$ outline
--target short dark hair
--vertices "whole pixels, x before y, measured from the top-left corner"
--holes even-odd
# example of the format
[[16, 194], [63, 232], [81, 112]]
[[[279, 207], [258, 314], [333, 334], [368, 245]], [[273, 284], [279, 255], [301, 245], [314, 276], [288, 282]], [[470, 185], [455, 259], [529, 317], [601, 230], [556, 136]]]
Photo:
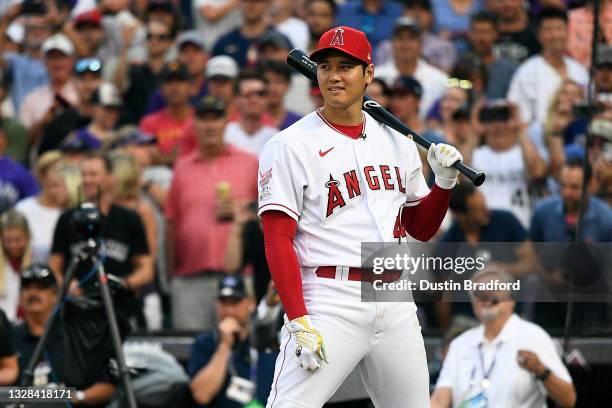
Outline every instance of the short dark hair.
[[561, 9], [552, 7], [548, 7], [541, 10], [538, 16], [537, 23], [537, 29], [540, 29], [542, 24], [545, 20], [558, 19], [563, 20], [566, 25], [568, 22], [567, 12]]
[[470, 27], [477, 23], [487, 23], [491, 24], [496, 31], [499, 31], [499, 19], [496, 14], [486, 10], [482, 10], [474, 13], [470, 16]]
[[337, 8], [338, 8], [334, 0], [312, 0], [309, 2], [309, 6], [310, 5], [317, 1], [325, 3], [330, 7], [332, 11], [332, 15], [335, 17], [337, 13]]
[[[570, 169], [575, 168], [579, 168], [583, 170], [585, 169], [584, 165], [584, 161], [585, 160], [580, 157], [569, 157], [565, 163], [563, 163], [562, 168], [568, 168]], [[587, 182], [590, 180], [591, 176], [591, 167], [587, 165], [586, 170], [586, 178]]]
[[476, 193], [476, 188], [470, 183], [463, 183], [461, 184], [457, 184], [451, 193], [449, 204], [449, 208], [454, 212], [463, 214], [467, 212], [467, 199]]
[[235, 81], [234, 86], [234, 94], [239, 96], [240, 92], [240, 86], [242, 82], [250, 80], [258, 80], [262, 82], [267, 86], [268, 82], [259, 70], [249, 69], [245, 69], [240, 72]]
[[287, 64], [283, 62], [272, 60], [268, 60], [262, 62], [258, 65], [257, 70], [264, 74], [268, 72], [271, 72], [278, 75], [283, 77], [286, 82], [290, 82], [291, 78], [291, 70]]
[[103, 152], [97, 151], [92, 151], [90, 152], [89, 152], [85, 155], [84, 160], [101, 160], [107, 173], [112, 173], [113, 171], [113, 166], [112, 161], [109, 155]]

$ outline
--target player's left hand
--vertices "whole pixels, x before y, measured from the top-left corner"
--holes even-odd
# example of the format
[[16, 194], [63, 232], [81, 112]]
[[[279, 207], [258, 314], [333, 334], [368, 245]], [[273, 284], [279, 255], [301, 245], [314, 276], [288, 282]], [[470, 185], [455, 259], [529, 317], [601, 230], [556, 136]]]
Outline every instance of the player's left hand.
[[450, 189], [454, 187], [459, 171], [452, 166], [457, 160], [463, 160], [461, 153], [453, 146], [446, 144], [436, 144], [432, 143], [428, 151], [427, 160], [435, 175], [435, 183], [440, 187], [446, 189]]
[[296, 349], [295, 354], [298, 365], [308, 371], [316, 371], [320, 366], [323, 361], [329, 363], [321, 335], [311, 322], [310, 316], [306, 315], [289, 321], [286, 325], [287, 329], [290, 333], [295, 334]]

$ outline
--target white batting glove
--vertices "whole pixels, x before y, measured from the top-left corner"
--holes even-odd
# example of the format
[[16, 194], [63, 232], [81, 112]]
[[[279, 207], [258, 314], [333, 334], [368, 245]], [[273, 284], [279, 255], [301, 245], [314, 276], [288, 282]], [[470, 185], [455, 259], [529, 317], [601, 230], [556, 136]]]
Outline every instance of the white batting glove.
[[329, 364], [321, 335], [313, 326], [309, 315], [304, 316], [294, 319], [286, 323], [286, 327], [289, 332], [295, 335], [296, 348], [295, 353], [298, 365], [308, 371], [316, 371], [321, 365], [322, 360]]
[[451, 189], [455, 186], [457, 177], [460, 172], [451, 166], [458, 160], [463, 160], [461, 153], [453, 146], [446, 144], [436, 144], [432, 143], [428, 151], [427, 160], [435, 175], [435, 183], [440, 187], [446, 189]]

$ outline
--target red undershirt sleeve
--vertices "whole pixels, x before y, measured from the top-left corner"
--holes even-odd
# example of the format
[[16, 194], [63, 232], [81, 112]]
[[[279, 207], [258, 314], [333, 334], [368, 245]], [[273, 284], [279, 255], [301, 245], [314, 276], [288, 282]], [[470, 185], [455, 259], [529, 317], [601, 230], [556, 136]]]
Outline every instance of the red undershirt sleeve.
[[266, 257], [271, 275], [288, 318], [292, 320], [307, 314], [302, 289], [302, 279], [297, 256], [293, 244], [297, 229], [297, 221], [281, 211], [270, 210], [261, 214], [264, 236]]
[[413, 237], [421, 241], [429, 241], [437, 232], [444, 218], [447, 211], [451, 192], [451, 189], [444, 189], [435, 184], [428, 195], [420, 201], [418, 205], [403, 208], [401, 215], [401, 222], [406, 231]]

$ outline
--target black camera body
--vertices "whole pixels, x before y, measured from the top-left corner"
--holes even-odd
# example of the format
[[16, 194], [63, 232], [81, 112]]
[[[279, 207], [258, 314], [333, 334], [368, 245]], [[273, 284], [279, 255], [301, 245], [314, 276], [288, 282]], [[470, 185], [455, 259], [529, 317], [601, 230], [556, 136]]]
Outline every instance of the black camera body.
[[79, 207], [72, 213], [71, 221], [73, 229], [85, 239], [94, 239], [100, 236], [104, 222], [103, 216], [99, 209], [93, 204], [89, 202], [86, 202], [79, 205]]

